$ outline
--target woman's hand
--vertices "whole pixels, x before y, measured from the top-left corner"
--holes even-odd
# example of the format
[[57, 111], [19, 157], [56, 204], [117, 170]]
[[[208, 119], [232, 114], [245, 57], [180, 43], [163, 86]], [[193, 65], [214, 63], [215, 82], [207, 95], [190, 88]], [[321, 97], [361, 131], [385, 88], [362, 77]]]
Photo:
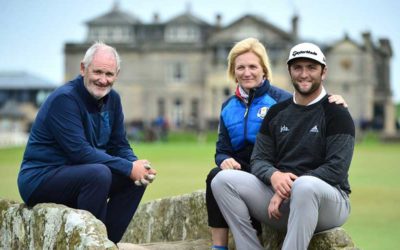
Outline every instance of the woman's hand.
[[221, 163], [220, 168], [224, 170], [227, 169], [241, 169], [241, 165], [235, 160], [232, 158], [228, 158], [226, 159]]
[[340, 95], [330, 95], [328, 98], [328, 99], [330, 103], [334, 103], [339, 105], [343, 105], [346, 108], [348, 108], [348, 106], [346, 102], [342, 96]]

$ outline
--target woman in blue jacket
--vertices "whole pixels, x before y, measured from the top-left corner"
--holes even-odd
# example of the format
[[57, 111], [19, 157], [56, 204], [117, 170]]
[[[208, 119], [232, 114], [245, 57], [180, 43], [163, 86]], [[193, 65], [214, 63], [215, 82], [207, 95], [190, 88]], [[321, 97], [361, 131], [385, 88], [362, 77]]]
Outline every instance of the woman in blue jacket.
[[[211, 188], [211, 181], [217, 175], [219, 171], [230, 169], [239, 170], [250, 172], [250, 159], [256, 136], [262, 123], [263, 119], [271, 106], [292, 97], [291, 93], [273, 86], [270, 83], [272, 76], [268, 56], [265, 48], [256, 38], [248, 38], [239, 42], [233, 47], [228, 56], [228, 67], [227, 71], [228, 77], [237, 83], [237, 87], [234, 95], [224, 102], [221, 109], [218, 136], [216, 147], [215, 162], [217, 166], [211, 170], [207, 177], [206, 196], [206, 200], [208, 216], [208, 223], [211, 229], [213, 249], [227, 249], [228, 241], [228, 226], [223, 217], [213, 195]], [[346, 105], [340, 96], [331, 96], [329, 101]], [[253, 225], [259, 233], [261, 228], [259, 223], [253, 220]]]

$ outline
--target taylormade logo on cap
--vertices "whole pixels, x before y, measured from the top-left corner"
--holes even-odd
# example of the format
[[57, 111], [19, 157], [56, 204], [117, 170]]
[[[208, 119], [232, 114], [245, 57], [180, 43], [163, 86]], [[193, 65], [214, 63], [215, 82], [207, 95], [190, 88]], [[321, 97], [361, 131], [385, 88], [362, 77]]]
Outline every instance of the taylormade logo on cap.
[[287, 62], [289, 64], [290, 61], [299, 58], [306, 58], [314, 60], [326, 66], [326, 62], [324, 54], [322, 52], [319, 47], [314, 44], [310, 43], [302, 43], [293, 47], [290, 52], [289, 55]]
[[300, 54], [306, 53], [311, 54], [316, 56], [317, 54], [317, 53], [312, 51], [306, 50], [308, 51], [294, 51], [293, 54], [294, 57]]

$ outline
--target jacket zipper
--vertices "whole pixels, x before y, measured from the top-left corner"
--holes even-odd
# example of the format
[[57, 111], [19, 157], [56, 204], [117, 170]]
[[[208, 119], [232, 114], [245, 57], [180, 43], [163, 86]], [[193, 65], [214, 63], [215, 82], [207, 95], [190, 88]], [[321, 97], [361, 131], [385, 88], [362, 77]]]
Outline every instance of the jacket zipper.
[[245, 104], [246, 108], [244, 116], [245, 119], [244, 124], [244, 135], [245, 135], [244, 137], [247, 141], [247, 130], [248, 116], [248, 112], [255, 95], [255, 91], [252, 89], [250, 89], [249, 93], [249, 97], [247, 105], [245, 102]]

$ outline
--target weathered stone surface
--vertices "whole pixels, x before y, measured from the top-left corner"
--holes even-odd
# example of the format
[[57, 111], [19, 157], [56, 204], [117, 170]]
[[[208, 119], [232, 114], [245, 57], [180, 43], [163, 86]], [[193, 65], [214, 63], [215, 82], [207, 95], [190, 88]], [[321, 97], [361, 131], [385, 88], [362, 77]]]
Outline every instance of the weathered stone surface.
[[149, 243], [137, 245], [128, 243], [120, 243], [118, 244], [119, 250], [209, 250], [211, 247], [210, 240], [200, 239], [198, 240], [191, 240], [172, 242], [165, 242]]
[[[308, 250], [359, 250], [355, 247], [351, 238], [345, 231], [343, 228], [335, 228], [330, 230], [325, 231], [315, 234], [312, 239], [308, 248]], [[285, 234], [281, 232], [278, 232], [264, 225], [263, 226], [263, 231], [262, 235], [261, 240], [265, 248], [269, 250], [281, 250]]]
[[108, 239], [104, 224], [87, 211], [72, 209], [62, 205], [47, 203], [39, 204], [32, 208], [28, 208], [24, 205], [11, 201], [0, 199], [0, 249], [77, 249], [117, 249], [116, 245]]
[[191, 194], [151, 201], [140, 205], [138, 209], [122, 239], [122, 242], [141, 243], [162, 242], [201, 239], [210, 239], [209, 230], [207, 224], [207, 213], [205, 207], [204, 191], [198, 191]]
[[355, 247], [353, 242], [351, 238], [345, 231], [343, 228], [335, 228], [330, 230], [329, 230], [315, 234], [309, 245], [309, 249], [322, 250], [335, 250], [339, 249], [348, 250], [356, 250], [360, 248]]
[[[141, 245], [136, 247], [155, 247], [147, 249], [193, 249], [191, 248], [180, 248], [176, 244], [174, 248], [167, 248], [168, 244], [159, 243], [150, 245], [140, 243], [196, 240], [201, 239], [210, 242], [210, 235], [207, 223], [207, 214], [205, 204], [205, 191], [198, 191], [191, 194], [151, 201], [140, 205], [123, 238], [122, 241]], [[309, 250], [356, 250], [350, 236], [341, 228], [336, 228], [331, 230], [319, 233], [315, 235], [310, 243]], [[261, 241], [266, 249], [273, 250], [281, 249], [282, 243], [285, 235], [263, 225], [263, 233], [261, 237]], [[210, 243], [205, 245], [199, 245], [197, 249], [206, 250], [210, 248]], [[234, 243], [231, 237], [229, 249], [235, 249]]]
[[[0, 249], [111, 249], [118, 249], [113, 243], [108, 240], [104, 224], [88, 212], [69, 208], [65, 206], [47, 203], [38, 205], [31, 209], [22, 204], [0, 199]], [[205, 191], [198, 191], [191, 194], [151, 201], [140, 205], [122, 240], [117, 246], [122, 250], [210, 250], [211, 240], [207, 223], [207, 214], [205, 204]], [[308, 250], [356, 250], [350, 236], [341, 228], [337, 228], [314, 235]], [[267, 250], [280, 250], [285, 235], [263, 225], [261, 241]], [[235, 250], [234, 243], [231, 237], [230, 244], [230, 250]]]

